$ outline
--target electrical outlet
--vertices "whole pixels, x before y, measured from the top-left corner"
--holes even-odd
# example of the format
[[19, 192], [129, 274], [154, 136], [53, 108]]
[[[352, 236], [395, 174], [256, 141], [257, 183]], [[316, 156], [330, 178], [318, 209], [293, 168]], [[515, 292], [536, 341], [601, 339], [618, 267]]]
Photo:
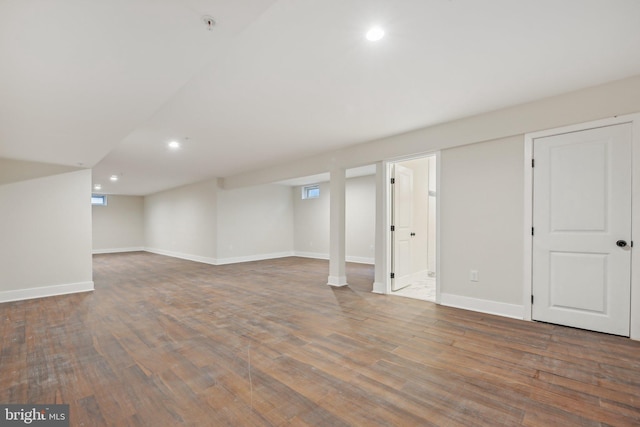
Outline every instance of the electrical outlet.
[[479, 274], [477, 270], [470, 270], [470, 281], [475, 282], [479, 282]]

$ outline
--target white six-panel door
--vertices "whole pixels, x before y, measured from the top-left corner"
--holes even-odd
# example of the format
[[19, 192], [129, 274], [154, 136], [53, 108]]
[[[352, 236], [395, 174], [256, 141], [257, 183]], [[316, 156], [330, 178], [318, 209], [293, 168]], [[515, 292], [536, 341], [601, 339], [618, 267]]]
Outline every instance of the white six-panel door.
[[533, 293], [532, 318], [536, 320], [625, 336], [630, 334], [631, 221], [631, 124], [616, 125], [534, 139], [533, 146], [535, 165], [533, 172], [533, 235], [532, 285]]

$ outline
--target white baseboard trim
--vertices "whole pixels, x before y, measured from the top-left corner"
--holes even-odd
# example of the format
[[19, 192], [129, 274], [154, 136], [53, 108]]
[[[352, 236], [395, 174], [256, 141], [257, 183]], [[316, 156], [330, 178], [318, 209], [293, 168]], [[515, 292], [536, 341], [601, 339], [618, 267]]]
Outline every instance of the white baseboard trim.
[[88, 281], [86, 282], [82, 282], [66, 284], [47, 286], [33, 288], [3, 291], [0, 292], [0, 303], [24, 300], [69, 294], [83, 292], [94, 291], [94, 281]]
[[378, 294], [387, 294], [386, 288], [386, 284], [381, 282], [374, 282], [372, 292]]
[[298, 251], [294, 251], [294, 256], [299, 257], [306, 258], [319, 259], [328, 260], [330, 255], [321, 253], [306, 252]]
[[216, 265], [222, 265], [238, 263], [254, 261], [258, 261], [272, 259], [282, 258], [287, 257], [294, 256], [294, 252], [293, 251], [289, 252], [281, 252], [265, 254], [250, 255], [248, 256], [234, 257], [218, 259], [216, 261]]
[[246, 256], [223, 258], [219, 259], [170, 251], [152, 248], [145, 248], [142, 250], [149, 252], [181, 259], [213, 265], [223, 265], [246, 262], [273, 259], [294, 256], [294, 252], [281, 252], [265, 254], [259, 254]]
[[346, 286], [348, 285], [346, 276], [328, 276], [328, 280], [327, 284], [331, 286], [338, 287]]
[[506, 317], [518, 319], [523, 319], [524, 307], [521, 305], [505, 303], [456, 295], [451, 294], [441, 293], [441, 305], [464, 309], [474, 311]]
[[[299, 251], [295, 251], [293, 256], [307, 258], [318, 259], [329, 260], [329, 254], [323, 253], [318, 253]], [[358, 263], [363, 264], [371, 264], [371, 265], [375, 264], [375, 259], [373, 258], [353, 256], [346, 256], [346, 262]]]
[[145, 247], [144, 251], [166, 256], [198, 262], [213, 265], [217, 265], [217, 260], [214, 258], [206, 257], [195, 255], [181, 253], [172, 251], [168, 251], [160, 249], [151, 248]]
[[373, 258], [364, 257], [352, 256], [346, 256], [346, 262], [356, 263], [363, 264], [367, 264], [374, 265], [375, 263], [375, 259]]
[[118, 248], [100, 249], [96, 249], [91, 252], [94, 254], [100, 254], [119, 253], [130, 252], [145, 251], [145, 247], [128, 247], [126, 248]]
[[[134, 250], [141, 250], [157, 254], [198, 262], [214, 265], [224, 265], [238, 263], [264, 260], [281, 258], [293, 256], [306, 258], [321, 259], [328, 260], [329, 256], [327, 254], [307, 252], [288, 251], [264, 254], [260, 254], [236, 257], [220, 258], [218, 259], [182, 253], [147, 247]], [[373, 265], [375, 263], [373, 258], [357, 257], [347, 257], [345, 261], [356, 263], [369, 264]]]

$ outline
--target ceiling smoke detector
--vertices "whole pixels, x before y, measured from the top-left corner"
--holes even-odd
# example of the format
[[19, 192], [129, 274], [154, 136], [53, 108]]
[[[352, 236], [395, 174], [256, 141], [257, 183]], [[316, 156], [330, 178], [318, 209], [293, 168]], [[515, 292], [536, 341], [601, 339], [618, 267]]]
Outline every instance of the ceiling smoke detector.
[[208, 31], [212, 31], [214, 26], [216, 25], [215, 21], [212, 17], [208, 15], [204, 15], [203, 17], [202, 15], [202, 21]]

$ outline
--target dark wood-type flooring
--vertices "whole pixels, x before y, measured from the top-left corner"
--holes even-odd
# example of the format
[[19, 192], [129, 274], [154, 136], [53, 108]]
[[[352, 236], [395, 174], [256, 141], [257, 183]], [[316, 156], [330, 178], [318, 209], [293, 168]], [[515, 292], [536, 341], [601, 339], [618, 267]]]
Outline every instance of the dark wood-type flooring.
[[216, 426], [220, 425], [401, 426], [483, 426], [522, 425], [563, 426], [640, 425], [640, 342], [618, 337], [533, 322], [526, 322], [439, 306], [417, 300], [371, 294], [372, 266], [348, 264], [349, 288], [327, 287], [327, 261], [291, 258], [223, 266], [212, 266], [146, 253], [98, 255], [94, 257], [95, 292], [1, 304], [0, 403], [69, 403], [72, 426]]

